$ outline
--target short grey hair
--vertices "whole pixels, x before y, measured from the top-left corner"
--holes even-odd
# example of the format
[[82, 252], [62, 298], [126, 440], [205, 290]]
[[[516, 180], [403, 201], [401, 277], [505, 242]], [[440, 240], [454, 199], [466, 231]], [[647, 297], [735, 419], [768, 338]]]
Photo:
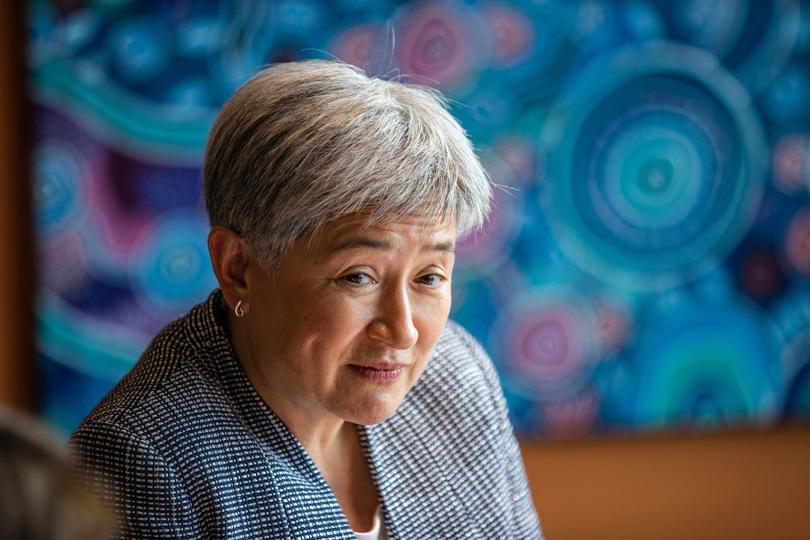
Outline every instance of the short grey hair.
[[369, 224], [419, 213], [442, 220], [454, 217], [459, 235], [481, 225], [489, 212], [493, 188], [462, 127], [447, 110], [447, 102], [438, 91], [426, 87], [370, 77], [354, 66], [334, 61], [312, 60], [278, 64], [262, 70], [240, 87], [220, 111], [209, 136], [203, 168], [205, 200], [211, 225], [231, 228], [246, 240], [265, 271], [272, 271], [285, 251], [298, 239], [310, 237], [325, 224], [343, 216], [364, 212]]

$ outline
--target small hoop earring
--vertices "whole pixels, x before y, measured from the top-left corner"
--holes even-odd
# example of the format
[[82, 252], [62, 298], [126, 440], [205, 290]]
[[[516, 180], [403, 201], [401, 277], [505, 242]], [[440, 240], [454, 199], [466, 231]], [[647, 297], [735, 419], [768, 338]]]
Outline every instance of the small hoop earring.
[[244, 310], [242, 306], [242, 300], [239, 300], [236, 305], [234, 309], [234, 313], [238, 318], [242, 318], [245, 314]]

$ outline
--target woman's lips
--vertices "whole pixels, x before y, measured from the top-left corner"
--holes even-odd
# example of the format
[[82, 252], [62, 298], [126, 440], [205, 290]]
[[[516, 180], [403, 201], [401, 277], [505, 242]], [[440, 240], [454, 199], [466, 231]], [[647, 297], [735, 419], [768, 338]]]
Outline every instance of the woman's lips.
[[396, 365], [377, 366], [373, 366], [349, 365], [360, 377], [370, 381], [382, 384], [387, 384], [392, 383], [400, 378], [404, 370], [405, 365]]

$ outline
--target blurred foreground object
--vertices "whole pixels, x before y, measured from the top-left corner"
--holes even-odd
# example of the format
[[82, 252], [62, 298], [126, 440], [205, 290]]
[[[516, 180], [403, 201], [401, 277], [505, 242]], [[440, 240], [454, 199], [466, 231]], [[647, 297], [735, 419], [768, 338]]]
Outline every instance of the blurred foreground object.
[[75, 480], [67, 451], [61, 442], [34, 419], [0, 408], [0, 538], [7, 540], [99, 540], [113, 538], [113, 521], [103, 510], [97, 501], [80, 487]]

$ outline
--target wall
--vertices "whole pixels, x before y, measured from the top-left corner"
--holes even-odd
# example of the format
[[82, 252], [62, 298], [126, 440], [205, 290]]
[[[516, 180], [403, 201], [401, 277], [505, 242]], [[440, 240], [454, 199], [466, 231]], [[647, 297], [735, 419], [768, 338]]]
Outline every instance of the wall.
[[631, 439], [580, 441], [547, 446], [535, 443], [523, 445], [524, 459], [545, 533], [552, 540], [581, 539], [657, 539], [810, 539], [810, 512], [807, 507], [810, 496], [810, 426], [792, 426], [758, 433], [743, 432], [702, 435], [662, 435]]
[[24, 409], [33, 409], [35, 405], [34, 390], [36, 382], [32, 334], [33, 312], [32, 292], [34, 283], [30, 219], [28, 143], [30, 139], [30, 131], [25, 102], [25, 83], [27, 76], [25, 68], [23, 46], [25, 35], [23, 21], [23, 2], [14, 2], [5, 7], [0, 22], [0, 289], [0, 403], [9, 403]]

